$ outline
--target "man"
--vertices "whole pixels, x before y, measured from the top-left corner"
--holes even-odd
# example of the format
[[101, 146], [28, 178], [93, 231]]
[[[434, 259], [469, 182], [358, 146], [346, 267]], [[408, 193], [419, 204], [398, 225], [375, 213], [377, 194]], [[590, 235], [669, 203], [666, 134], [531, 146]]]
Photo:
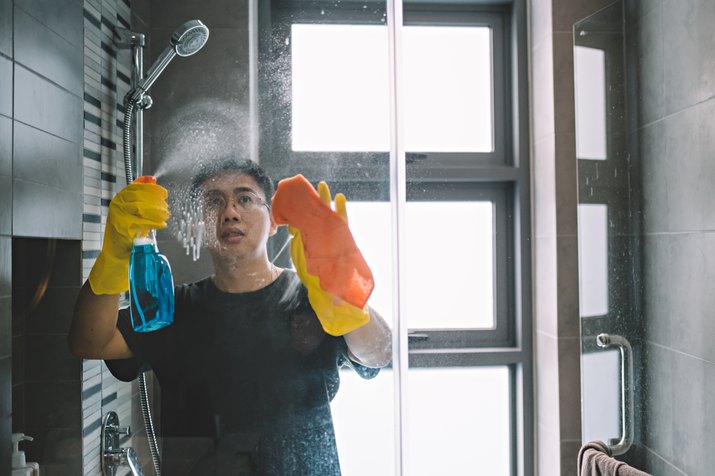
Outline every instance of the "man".
[[[225, 160], [205, 168], [193, 181], [193, 194], [202, 201], [208, 232], [207, 243], [214, 267], [214, 275], [199, 282], [176, 287], [175, 324], [151, 333], [133, 332], [127, 310], [118, 311], [119, 294], [128, 288], [127, 272], [133, 236], [167, 226], [166, 190], [155, 184], [130, 184], [111, 202], [103, 248], [79, 296], [69, 337], [71, 349], [79, 357], [103, 359], [116, 377], [131, 382], [143, 368], [152, 368], [161, 386], [162, 461], [164, 474], [301, 475], [340, 475], [329, 403], [339, 388], [339, 367], [351, 366], [364, 378], [372, 378], [391, 358], [391, 332], [383, 319], [371, 309], [350, 311], [367, 313], [367, 323], [340, 336], [326, 334], [296, 273], [276, 267], [267, 258], [267, 240], [278, 229], [269, 212], [274, 188], [269, 177], [254, 162]], [[294, 259], [302, 250], [292, 247]]]

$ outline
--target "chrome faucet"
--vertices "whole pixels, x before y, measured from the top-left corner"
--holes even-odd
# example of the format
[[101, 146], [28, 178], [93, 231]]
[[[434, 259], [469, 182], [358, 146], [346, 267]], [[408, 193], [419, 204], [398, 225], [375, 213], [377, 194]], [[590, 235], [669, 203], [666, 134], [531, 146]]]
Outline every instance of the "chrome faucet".
[[101, 436], [100, 449], [102, 457], [102, 474], [105, 476], [115, 476], [119, 466], [128, 466], [133, 476], [143, 476], [143, 472], [140, 465], [136, 452], [132, 447], [121, 448], [119, 445], [119, 439], [120, 435], [129, 436], [131, 433], [130, 427], [120, 427], [117, 413], [112, 411], [106, 414], [103, 421], [101, 432]]

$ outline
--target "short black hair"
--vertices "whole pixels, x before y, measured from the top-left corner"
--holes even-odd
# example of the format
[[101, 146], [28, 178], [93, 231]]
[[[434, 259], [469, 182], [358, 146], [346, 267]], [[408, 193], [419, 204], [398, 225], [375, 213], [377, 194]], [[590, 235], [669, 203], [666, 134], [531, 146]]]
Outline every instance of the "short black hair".
[[243, 174], [252, 177], [257, 183], [262, 190], [265, 196], [265, 200], [269, 207], [275, 190], [273, 181], [261, 167], [255, 162], [249, 159], [240, 160], [235, 158], [229, 157], [209, 162], [203, 165], [191, 181], [191, 195], [192, 199], [198, 199], [200, 195], [200, 188], [207, 180], [227, 172]]

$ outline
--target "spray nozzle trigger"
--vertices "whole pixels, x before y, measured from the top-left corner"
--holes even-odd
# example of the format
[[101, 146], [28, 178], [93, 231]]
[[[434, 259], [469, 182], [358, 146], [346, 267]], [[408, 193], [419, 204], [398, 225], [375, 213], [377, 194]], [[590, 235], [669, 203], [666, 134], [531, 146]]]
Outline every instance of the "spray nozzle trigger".
[[[135, 179], [132, 183], [147, 183], [156, 184], [157, 182], [156, 177], [149, 175], [144, 175]], [[150, 240], [149, 245], [155, 241], [154, 230], [150, 233], [151, 235], [151, 239], [146, 236], [137, 236], [136, 239], [138, 240]], [[147, 244], [143, 242], [141, 243], [137, 243], [135, 239], [135, 244]]]
[[134, 180], [134, 183], [149, 183], [156, 184], [157, 182], [156, 177], [149, 175], [143, 175], [145, 176], [141, 176]]

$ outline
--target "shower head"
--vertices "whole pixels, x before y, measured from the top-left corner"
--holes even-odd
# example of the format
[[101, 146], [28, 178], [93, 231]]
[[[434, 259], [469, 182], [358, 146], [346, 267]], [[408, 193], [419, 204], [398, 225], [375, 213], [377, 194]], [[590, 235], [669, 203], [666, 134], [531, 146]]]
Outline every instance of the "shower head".
[[170, 45], [164, 50], [156, 61], [148, 71], [146, 77], [142, 79], [136, 87], [130, 94], [131, 99], [137, 100], [144, 95], [167, 66], [176, 55], [184, 57], [192, 55], [201, 49], [205, 44], [208, 39], [209, 34], [209, 30], [200, 20], [190, 20], [179, 27], [173, 34], [170, 41]]
[[208, 39], [209, 31], [207, 27], [199, 20], [192, 20], [185, 23], [176, 30], [172, 36], [171, 40], [171, 44], [179, 56], [186, 57], [192, 55], [200, 50], [205, 44]]

